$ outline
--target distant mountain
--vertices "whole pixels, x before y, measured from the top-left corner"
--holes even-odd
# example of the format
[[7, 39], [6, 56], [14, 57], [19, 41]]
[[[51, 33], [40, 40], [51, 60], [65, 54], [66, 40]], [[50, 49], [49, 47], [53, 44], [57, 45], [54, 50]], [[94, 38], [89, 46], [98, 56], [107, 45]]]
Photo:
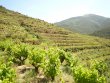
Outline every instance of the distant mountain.
[[108, 28], [105, 28], [99, 31], [97, 31], [91, 34], [92, 35], [101, 37], [105, 38], [110, 39], [110, 27], [106, 27]]
[[[60, 22], [54, 23], [58, 26], [63, 27], [77, 32], [85, 34], [93, 34], [93, 33], [104, 29], [105, 28], [108, 28], [106, 27], [110, 28], [110, 18], [108, 18], [101, 16], [93, 14], [87, 14], [89, 15], [80, 16], [67, 19]], [[105, 33], [106, 33], [106, 29], [105, 29]], [[110, 36], [110, 33], [109, 34]]]

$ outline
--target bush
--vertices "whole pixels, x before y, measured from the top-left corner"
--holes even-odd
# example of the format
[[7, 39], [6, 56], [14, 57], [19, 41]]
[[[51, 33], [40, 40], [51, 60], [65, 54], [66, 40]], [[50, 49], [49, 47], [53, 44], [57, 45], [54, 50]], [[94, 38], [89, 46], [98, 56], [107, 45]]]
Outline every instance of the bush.
[[55, 76], [57, 76], [60, 72], [60, 67], [61, 65], [59, 57], [59, 53], [57, 49], [52, 49], [54, 48], [50, 49], [49, 48], [47, 55], [48, 53], [48, 61], [46, 62], [47, 64], [46, 65], [46, 69], [45, 74], [47, 77], [51, 77], [51, 80], [54, 81], [55, 80]]
[[60, 50], [57, 51], [59, 55], [59, 56], [60, 61], [62, 64], [65, 59], [66, 52], [63, 50], [58, 49]]
[[90, 65], [92, 65], [91, 69], [96, 69], [97, 70], [99, 75], [102, 76], [107, 70], [108, 69], [107, 64], [102, 61], [97, 62], [99, 61], [95, 61]]
[[38, 48], [40, 49], [35, 48], [31, 50], [30, 53], [29, 60], [31, 64], [35, 67], [35, 71], [38, 73], [39, 72], [38, 69], [39, 67], [43, 67], [44, 65], [44, 63], [46, 52], [45, 50]]
[[13, 68], [11, 68], [11, 62], [9, 62], [5, 64], [3, 63], [0, 64], [0, 81], [3, 83], [14, 83], [15, 82], [15, 78], [16, 76], [15, 72]]
[[28, 50], [26, 46], [21, 44], [22, 45], [16, 45], [12, 47], [12, 51], [11, 55], [13, 56], [12, 61], [18, 64], [19, 65], [23, 65], [28, 56]]
[[11, 49], [11, 45], [12, 47], [14, 43], [10, 40], [6, 40], [4, 41], [0, 41], [0, 50], [5, 51], [10, 51]]
[[100, 76], [98, 73], [98, 70], [94, 69], [91, 70], [83, 67], [81, 66], [77, 66], [79, 67], [74, 67], [73, 70], [73, 76], [76, 83], [106, 83], [106, 78], [104, 76]]

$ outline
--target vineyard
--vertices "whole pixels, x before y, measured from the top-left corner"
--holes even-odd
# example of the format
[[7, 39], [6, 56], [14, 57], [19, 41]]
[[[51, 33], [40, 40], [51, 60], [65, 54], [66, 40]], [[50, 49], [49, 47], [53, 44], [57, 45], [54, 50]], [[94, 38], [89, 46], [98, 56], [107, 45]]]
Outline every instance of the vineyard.
[[19, 13], [8, 10], [3, 7], [0, 7], [0, 83], [110, 83], [110, 40], [108, 39], [100, 38], [92, 36], [78, 34], [56, 26], [54, 24], [50, 24], [42, 20], [29, 17], [26, 16]]
[[[59, 80], [58, 78], [57, 81], [58, 82], [65, 82], [65, 78], [64, 80], [62, 74], [65, 72], [73, 77], [74, 81], [77, 83], [85, 83], [83, 82], [90, 83], [106, 83], [107, 79], [106, 78], [106, 74], [108, 70], [106, 69], [108, 68], [107, 64], [100, 60], [99, 62], [97, 61], [91, 62], [92, 65], [89, 65], [89, 67], [82, 65], [76, 57], [73, 57], [72, 53], [66, 52], [65, 51], [58, 48], [49, 47], [41, 46], [42, 47], [33, 46], [26, 44], [28, 45], [21, 43], [22, 44], [17, 44], [9, 40], [5, 41], [1, 41], [0, 44], [1, 55], [0, 70], [0, 81], [4, 83], [8, 83], [12, 82], [14, 83], [19, 82], [19, 77], [17, 77], [17, 72], [16, 67], [19, 66], [28, 64], [26, 65], [28, 66], [32, 66], [35, 68], [29, 70], [22, 70], [22, 72], [26, 72], [28, 71], [28, 74], [27, 74], [29, 77], [29, 72], [34, 73], [31, 78], [28, 82], [34, 81], [34, 82], [38, 81], [42, 81], [44, 78], [47, 82], [51, 82], [56, 81], [55, 78], [56, 76], [60, 76]], [[37, 77], [40, 73], [44, 77], [42, 78], [41, 79], [39, 75], [40, 80], [36, 80], [36, 81], [34, 80], [39, 78]], [[27, 82], [27, 81], [26, 79], [21, 82]], [[68, 69], [69, 71], [69, 72], [67, 71]], [[82, 55], [83, 57], [83, 54]], [[69, 74], [70, 73], [72, 74]]]

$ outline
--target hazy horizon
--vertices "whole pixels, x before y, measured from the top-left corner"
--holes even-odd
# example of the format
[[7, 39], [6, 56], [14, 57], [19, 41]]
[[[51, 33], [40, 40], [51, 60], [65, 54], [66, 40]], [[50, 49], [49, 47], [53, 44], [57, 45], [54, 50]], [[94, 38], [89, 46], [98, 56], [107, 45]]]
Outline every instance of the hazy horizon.
[[48, 0], [42, 1], [44, 0], [30, 0], [26, 1], [20, 0], [17, 1], [13, 0], [0, 0], [0, 5], [1, 5], [7, 8], [8, 9], [19, 12], [23, 14], [27, 15], [31, 17], [38, 18], [46, 21], [50, 23], [58, 22], [62, 20], [67, 19], [71, 17], [81, 16], [84, 15], [89, 14], [93, 14], [100, 15], [106, 17], [110, 17], [110, 11], [107, 10], [110, 9], [110, 4], [109, 6], [110, 0], [76, 0], [78, 1], [74, 0]]

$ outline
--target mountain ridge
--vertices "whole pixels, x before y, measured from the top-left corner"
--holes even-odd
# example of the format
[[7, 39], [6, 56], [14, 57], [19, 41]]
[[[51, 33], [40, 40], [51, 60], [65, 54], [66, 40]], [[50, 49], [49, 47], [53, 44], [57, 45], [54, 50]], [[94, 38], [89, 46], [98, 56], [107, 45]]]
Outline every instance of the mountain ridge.
[[70, 18], [59, 22], [55, 23], [56, 25], [64, 28], [69, 29], [73, 31], [74, 31], [84, 34], [92, 34], [97, 31], [101, 31], [100, 30], [110, 26], [109, 24], [110, 22], [110, 18], [105, 17], [93, 14], [87, 14], [87, 15], [75, 17]]

